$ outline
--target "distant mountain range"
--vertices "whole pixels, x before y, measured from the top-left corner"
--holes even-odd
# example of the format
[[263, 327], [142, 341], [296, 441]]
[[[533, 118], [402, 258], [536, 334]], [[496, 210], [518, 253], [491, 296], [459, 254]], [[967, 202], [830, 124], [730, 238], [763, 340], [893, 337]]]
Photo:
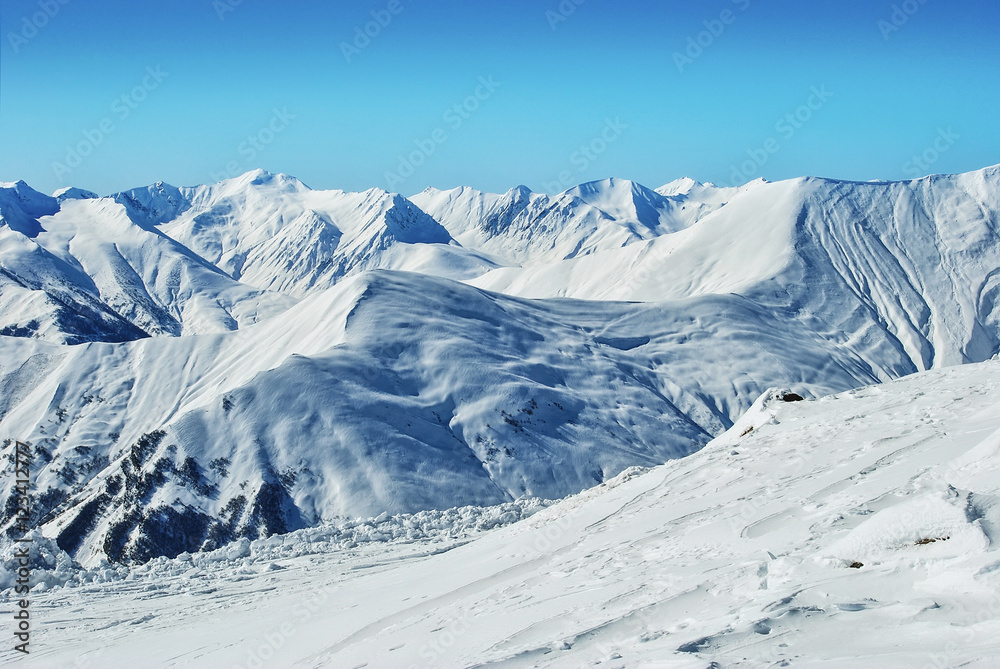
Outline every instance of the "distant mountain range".
[[[769, 387], [782, 386], [806, 396], [825, 394], [949, 365], [987, 360], [1000, 351], [1000, 165], [978, 171], [902, 182], [846, 182], [813, 178], [721, 188], [684, 179], [653, 190], [619, 178], [584, 184], [552, 197], [519, 187], [504, 194], [431, 189], [410, 198], [374, 189], [363, 193], [312, 190], [292, 177], [257, 171], [207, 187], [177, 188], [161, 183], [105, 197], [74, 188], [44, 196], [22, 182], [0, 184], [0, 435], [9, 456], [16, 438], [34, 449], [35, 521], [80, 563], [133, 562], [306, 527], [339, 517], [497, 503], [521, 496], [562, 497], [609, 479], [631, 465], [652, 465], [691, 453], [725, 430]], [[11, 526], [14, 486], [4, 485], [2, 527]]]

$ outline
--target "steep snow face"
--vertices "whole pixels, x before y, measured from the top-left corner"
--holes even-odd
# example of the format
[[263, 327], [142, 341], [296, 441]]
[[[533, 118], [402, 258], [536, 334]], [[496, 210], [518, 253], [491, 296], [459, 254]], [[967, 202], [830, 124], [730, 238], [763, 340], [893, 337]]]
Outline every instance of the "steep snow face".
[[[154, 563], [131, 572], [96, 569], [86, 574], [88, 585], [32, 593], [32, 615], [61, 636], [33, 666], [69, 665], [82, 660], [99, 666], [267, 666], [353, 667], [357, 666], [722, 667], [986, 667], [999, 655], [1000, 465], [1000, 364], [992, 362], [935, 371], [814, 401], [788, 403], [769, 391], [740, 424], [696, 454], [647, 471], [637, 469], [485, 535], [430, 542], [370, 544], [372, 535], [389, 542], [405, 524], [416, 537], [426, 531], [420, 518], [400, 516], [352, 522], [360, 538], [345, 546], [343, 522], [281, 538], [236, 543], [227, 550]], [[57, 549], [45, 543], [53, 571], [41, 574], [57, 583], [73, 572]], [[464, 510], [432, 515], [435, 527], [450, 528]]]
[[31, 188], [24, 181], [18, 181], [14, 183], [0, 183], [0, 229], [8, 229], [19, 233], [29, 238], [35, 238], [42, 230], [38, 218], [55, 213], [60, 208], [55, 198], [40, 193]]
[[211, 548], [243, 535], [254, 538], [307, 526], [338, 516], [441, 509], [464, 504], [494, 504], [523, 496], [558, 498], [604, 481], [632, 464], [651, 465], [690, 453], [730, 425], [763, 388], [785, 382], [807, 395], [852, 387], [875, 380], [865, 363], [797, 324], [786, 325], [741, 297], [723, 297], [661, 305], [527, 301], [484, 293], [456, 282], [404, 273], [365, 273], [307, 298], [278, 318], [225, 335], [152, 339], [125, 346], [54, 347], [1, 338], [3, 395], [10, 398], [0, 417], [0, 430], [35, 443], [41, 465], [36, 485], [46, 534], [87, 565], [105, 558], [124, 562]]
[[[869, 184], [811, 180], [800, 214], [796, 266], [786, 277], [778, 277], [791, 297], [791, 304], [819, 315], [836, 328], [859, 337], [870, 330], [878, 330], [889, 341], [901, 348], [917, 370], [989, 359], [1000, 346], [1000, 166], [953, 177], [932, 177], [905, 183]], [[848, 319], [839, 320], [852, 302], [858, 306]]]
[[112, 196], [114, 200], [125, 207], [131, 219], [139, 225], [146, 227], [155, 226], [174, 219], [189, 208], [191, 204], [186, 195], [179, 189], [163, 182], [158, 182], [148, 187], [132, 189]]

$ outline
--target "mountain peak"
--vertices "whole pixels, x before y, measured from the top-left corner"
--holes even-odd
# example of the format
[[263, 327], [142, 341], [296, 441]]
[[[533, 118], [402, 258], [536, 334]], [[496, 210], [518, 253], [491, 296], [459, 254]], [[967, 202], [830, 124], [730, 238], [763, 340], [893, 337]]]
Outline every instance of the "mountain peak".
[[54, 214], [59, 210], [59, 203], [55, 198], [35, 190], [22, 180], [16, 182], [0, 184], [0, 220], [5, 221], [10, 228], [30, 238], [36, 237], [43, 229], [38, 219], [42, 217]]
[[673, 196], [686, 195], [696, 188], [707, 184], [703, 184], [689, 177], [681, 177], [662, 186], [655, 191], [665, 196]]
[[618, 198], [633, 198], [637, 197], [649, 200], [658, 200], [662, 198], [658, 193], [632, 180], [611, 177], [601, 180], [586, 182], [564, 192], [575, 195], [586, 201], [593, 199], [596, 195], [613, 193]]
[[252, 187], [268, 186], [275, 187], [281, 190], [298, 191], [311, 190], [297, 178], [284, 173], [273, 173], [261, 168], [256, 168], [235, 177], [218, 182], [210, 187], [223, 187], [229, 189], [244, 189]]
[[65, 187], [55, 191], [52, 196], [61, 202], [67, 200], [92, 199], [96, 199], [100, 197], [96, 193], [75, 187]]
[[[669, 212], [674, 206], [673, 202], [657, 192], [649, 189], [631, 180], [615, 178], [610, 178], [602, 180], [585, 183], [566, 191], [565, 195], [577, 198], [587, 204], [626, 224], [638, 223], [652, 231], [661, 233], [673, 231], [679, 227], [667, 221]], [[646, 233], [636, 232], [644, 238]]]
[[162, 181], [158, 181], [154, 184], [121, 192], [112, 196], [115, 201], [123, 205], [132, 220], [141, 225], [151, 225], [156, 226], [174, 219], [181, 213], [190, 207], [190, 202], [181, 190]]

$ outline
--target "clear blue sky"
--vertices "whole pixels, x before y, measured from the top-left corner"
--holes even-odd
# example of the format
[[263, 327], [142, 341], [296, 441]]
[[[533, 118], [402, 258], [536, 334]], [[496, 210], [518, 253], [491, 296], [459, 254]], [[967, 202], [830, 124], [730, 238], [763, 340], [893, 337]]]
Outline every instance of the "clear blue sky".
[[[443, 188], [464, 185], [500, 192], [521, 183], [540, 191], [610, 176], [634, 179], [653, 187], [682, 176], [721, 183], [761, 176], [774, 180], [807, 174], [861, 180], [968, 171], [1000, 162], [1000, 4], [993, 0], [717, 0], [702, 2], [571, 0], [547, 0], [417, 0], [331, 1], [187, 0], [153, 3], [119, 0], [0, 0], [0, 180], [24, 179], [43, 192], [72, 184], [105, 194], [159, 180], [190, 186], [259, 167], [295, 175], [314, 188], [388, 187], [408, 195], [432, 185]], [[373, 20], [373, 11], [389, 24], [367, 26], [376, 37], [355, 42], [356, 29]], [[491, 79], [499, 85], [493, 91], [478, 82]]]

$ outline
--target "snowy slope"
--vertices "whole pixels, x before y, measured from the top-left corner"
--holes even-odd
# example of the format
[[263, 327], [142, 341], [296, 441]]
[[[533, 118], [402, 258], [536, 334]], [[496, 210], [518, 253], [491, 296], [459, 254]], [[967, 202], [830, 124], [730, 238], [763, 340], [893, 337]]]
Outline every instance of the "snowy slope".
[[[45, 531], [81, 562], [146, 560], [157, 555], [212, 548], [240, 536], [258, 537], [308, 526], [337, 516], [420, 511], [469, 504], [494, 504], [524, 496], [559, 498], [603, 481], [636, 464], [648, 466], [690, 453], [728, 426], [770, 385], [787, 383], [803, 394], [820, 394], [873, 382], [876, 374], [851, 353], [800, 326], [784, 324], [741, 298], [727, 297], [659, 305], [520, 300], [486, 293], [455, 282], [406, 273], [365, 273], [302, 301], [277, 319], [222, 335], [152, 339], [125, 346], [58, 347], [15, 339], [0, 339], [0, 386], [7, 401], [0, 408], [0, 431], [34, 443], [41, 461], [36, 484]], [[169, 530], [179, 524], [187, 528], [182, 537]]]
[[[1000, 534], [1000, 361], [926, 372], [903, 380], [807, 402], [787, 403], [769, 391], [737, 426], [696, 454], [647, 471], [636, 470], [478, 538], [344, 547], [325, 540], [341, 530], [293, 535], [236, 547], [229, 553], [156, 561], [123, 580], [111, 570], [89, 572], [91, 583], [35, 593], [32, 605], [38, 631], [26, 667], [65, 666], [87, 661], [98, 666], [511, 667], [861, 667], [990, 667], [1000, 652], [998, 541]], [[384, 516], [366, 527], [394, 527]]]
[[37, 336], [55, 342], [97, 340], [122, 341], [144, 336], [144, 332], [108, 308], [97, 296], [64, 277], [74, 272], [73, 268], [45, 251], [36, 240], [44, 231], [39, 220], [59, 211], [59, 201], [31, 189], [23, 180], [15, 183], [0, 183], [0, 334], [8, 336]]

